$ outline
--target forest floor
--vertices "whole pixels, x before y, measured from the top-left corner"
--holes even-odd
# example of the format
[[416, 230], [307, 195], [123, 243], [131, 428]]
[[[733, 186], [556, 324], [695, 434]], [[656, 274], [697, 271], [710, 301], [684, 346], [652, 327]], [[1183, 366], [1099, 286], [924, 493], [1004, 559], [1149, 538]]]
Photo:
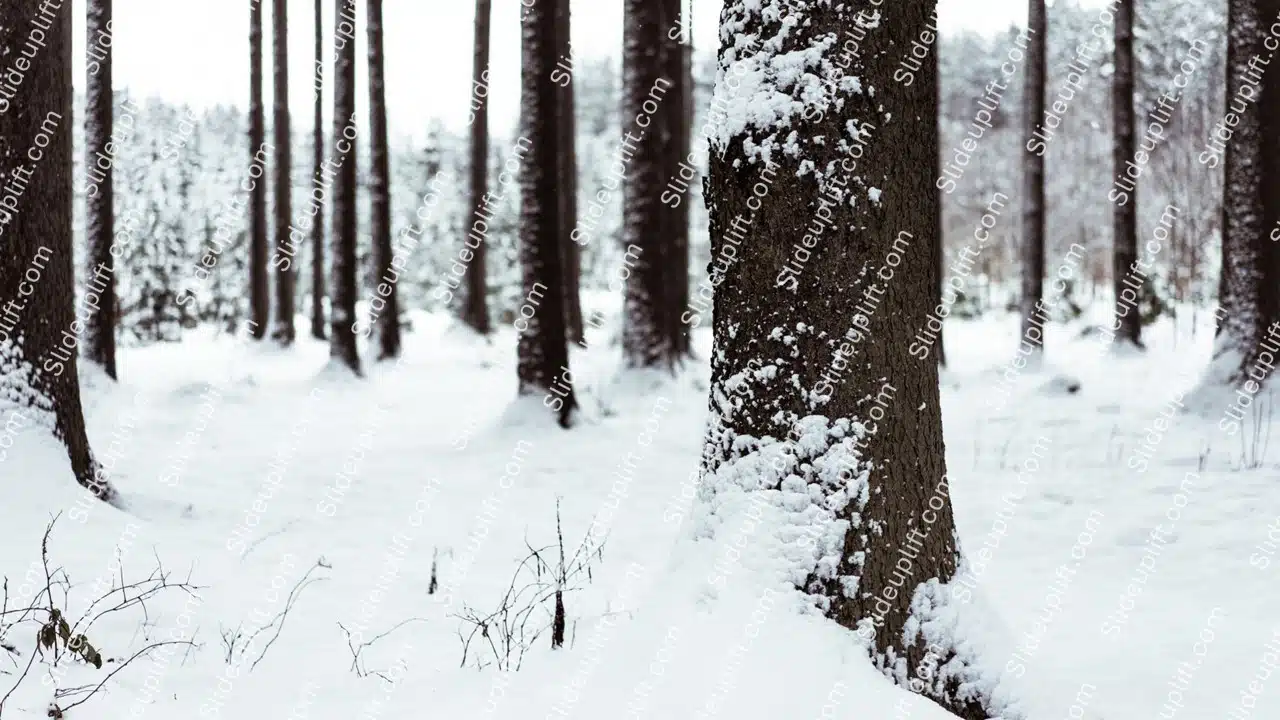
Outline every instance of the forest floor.
[[[99, 619], [87, 634], [106, 659], [128, 656], [147, 644], [193, 633], [198, 647], [166, 646], [172, 653], [137, 660], [68, 717], [239, 718], [660, 718], [949, 718], [871, 671], [848, 632], [812, 613], [785, 587], [769, 592], [743, 575], [713, 593], [705, 581], [725, 541], [692, 540], [688, 521], [706, 411], [707, 368], [693, 367], [675, 381], [646, 377], [610, 382], [617, 358], [601, 333], [590, 350], [574, 349], [575, 384], [587, 410], [570, 433], [549, 424], [538, 401], [515, 406], [514, 333], [508, 326], [487, 346], [433, 315], [414, 315], [401, 364], [369, 366], [364, 381], [326, 370], [327, 346], [307, 339], [286, 352], [225, 337], [121, 351], [119, 386], [95, 385], [85, 393], [90, 430], [98, 457], [110, 460], [131, 512], [85, 501], [71, 480], [64, 452], [42, 433], [17, 431], [0, 471], [0, 566], [14, 608], [28, 574], [45, 586], [39, 544], [52, 516], [61, 511], [49, 542], [50, 567], [63, 567], [73, 583], [64, 609], [78, 619], [99, 588], [144, 580], [162, 562], [170, 581], [198, 585], [198, 598], [175, 588]], [[1127, 467], [1165, 403], [1196, 382], [1209, 354], [1211, 317], [1194, 340], [1166, 323], [1149, 331], [1146, 356], [1097, 358], [1086, 340], [1054, 327], [1048, 337], [1050, 368], [1025, 376], [1003, 409], [991, 410], [1001, 367], [1012, 359], [1017, 319], [1006, 316], [949, 324], [942, 396], [951, 487], [962, 545], [971, 557], [988, 546], [980, 581], [1027, 668], [1013, 684], [1033, 718], [1073, 718], [1073, 704], [1105, 718], [1224, 716], [1248, 689], [1276, 632], [1277, 569], [1259, 568], [1269, 527], [1280, 521], [1280, 438], [1263, 412], [1259, 443], [1247, 429], [1232, 438], [1218, 428], [1227, 395], [1203, 412], [1175, 414], [1143, 474]], [[549, 568], [517, 569], [530, 547], [557, 546], [557, 502], [568, 563], [596, 517], [608, 526], [607, 541], [566, 584], [566, 648], [552, 651], [546, 631], [524, 652], [518, 673], [496, 672], [494, 650], [507, 663], [501, 619], [464, 652], [462, 615], [496, 611], [509, 584], [532, 593], [551, 589], [560, 550], [547, 554]], [[3, 718], [45, 717], [54, 690], [96, 685], [110, 670], [75, 664], [56, 679], [39, 660], [3, 708]], [[33, 651], [37, 625], [27, 624], [5, 638], [21, 655], [0, 652], [0, 695], [17, 682]], [[1005, 493], [1017, 491], [1019, 467], [1029, 479], [1026, 497], [1004, 516], [1006, 534], [991, 535]], [[1252, 717], [1280, 717], [1280, 690], [1262, 680]], [[1102, 630], [1131, 583], [1132, 609], [1114, 631]], [[550, 625], [550, 602], [531, 607], [526, 632]], [[1071, 393], [1051, 368], [1070, 368], [1081, 389]], [[1003, 666], [1011, 648], [991, 646], [986, 661]], [[363, 634], [356, 663], [343, 628]], [[1164, 706], [1178, 677], [1178, 694], [1181, 707]], [[707, 358], [709, 335], [698, 335], [698, 355]], [[1069, 565], [1068, 581], [1052, 584], [1061, 565]], [[1153, 527], [1164, 541], [1149, 551]], [[64, 709], [84, 692], [56, 700]]]

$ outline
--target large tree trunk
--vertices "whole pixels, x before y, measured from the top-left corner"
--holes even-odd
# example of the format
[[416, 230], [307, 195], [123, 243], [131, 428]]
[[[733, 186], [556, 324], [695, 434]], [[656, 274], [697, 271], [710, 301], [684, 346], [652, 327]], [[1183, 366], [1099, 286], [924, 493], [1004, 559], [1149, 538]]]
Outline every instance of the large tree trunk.
[[[113, 89], [112, 50], [106, 47], [100, 58], [91, 63], [86, 72], [86, 105], [84, 165], [86, 169], [94, 168], [97, 182], [86, 182], [86, 247], [85, 278], [96, 278], [98, 310], [87, 318], [83, 335], [85, 360], [98, 365], [111, 379], [117, 379], [115, 351], [116, 303], [115, 263], [110, 251], [114, 233], [114, 192], [113, 163], [98, 164], [99, 155], [110, 157], [115, 155], [107, 150], [113, 128]], [[88, 48], [101, 47], [101, 38], [111, 35], [112, 0], [89, 0], [87, 7], [86, 38]]]
[[622, 340], [624, 365], [633, 368], [672, 368], [676, 362], [669, 339], [667, 277], [665, 269], [669, 239], [664, 232], [669, 226], [660, 204], [667, 147], [664, 137], [663, 121], [668, 115], [662, 104], [669, 102], [670, 82], [663, 77], [666, 28], [662, 26], [665, 0], [624, 0], [623, 95], [623, 126], [626, 130], [621, 146], [624, 159], [629, 155], [623, 192], [623, 266], [618, 273], [626, 275]]
[[[669, 180], [681, 177], [681, 162], [690, 167], [691, 134], [693, 121], [691, 19], [684, 11], [682, 0], [664, 0], [664, 18], [662, 23], [665, 76], [672, 84], [664, 101], [664, 130], [666, 134], [667, 154], [663, 177]], [[685, 197], [673, 207], [661, 202], [660, 209], [667, 227], [664, 234], [668, 239], [666, 269], [667, 307], [666, 315], [667, 337], [674, 360], [679, 360], [691, 356], [689, 326], [680, 319], [689, 302], [689, 198]]]
[[[524, 157], [520, 168], [521, 208], [519, 234], [521, 266], [525, 296], [520, 318], [526, 322], [518, 339], [518, 392], [522, 395], [543, 394], [545, 404], [553, 408], [562, 427], [569, 427], [577, 404], [569, 373], [565, 321], [561, 238], [558, 165], [559, 145], [557, 91], [551, 74], [556, 62], [556, 19], [553, 5], [540, 1], [526, 11], [522, 29], [522, 59], [521, 134], [532, 145], [532, 157]], [[531, 316], [525, 315], [525, 307], [532, 310]], [[566, 394], [552, 393], [553, 388]]]
[[[786, 12], [787, 34], [776, 15], [751, 0], [728, 0], [721, 16], [721, 36], [785, 37], [779, 49], [720, 43], [721, 82], [711, 109], [713, 116], [745, 100], [734, 93], [750, 92], [782, 111], [768, 120], [748, 116], [745, 128], [713, 137], [707, 199], [716, 289], [713, 322], [711, 409], [701, 486], [712, 515], [758, 517], [745, 507], [760, 500], [780, 525], [803, 531], [806, 524], [816, 541], [789, 558], [788, 578], [812, 592], [835, 620], [867, 637], [874, 664], [902, 686], [919, 674], [932, 641], [937, 677], [921, 691], [953, 714], [975, 720], [1004, 712], [989, 696], [993, 685], [981, 676], [966, 637], [923, 636], [933, 620], [964, 610], [949, 591], [960, 561], [946, 476], [937, 362], [912, 358], [910, 328], [921, 326], [934, 305], [937, 277], [935, 222], [938, 199], [934, 171], [939, 150], [934, 66], [926, 63], [910, 87], [894, 84], [892, 64], [876, 61], [910, 46], [935, 9], [930, 0], [907, 0], [875, 6], [869, 1], [793, 6]], [[861, 39], [860, 54], [842, 49], [861, 11], [879, 20]], [[815, 74], [822, 82], [801, 86], [792, 81], [794, 71]], [[804, 59], [804, 68], [774, 63], [781, 54]], [[859, 77], [861, 92], [838, 82], [843, 76]], [[808, 242], [819, 219], [826, 226], [817, 243]]]
[[336, 170], [332, 197], [332, 243], [330, 318], [330, 354], [332, 358], [359, 375], [360, 364], [354, 328], [357, 288], [356, 215], [356, 179], [357, 159], [354, 118], [355, 110], [355, 39], [356, 17], [345, 0], [335, 0], [335, 46], [333, 140]]
[[[1113, 126], [1114, 139], [1113, 158], [1113, 172], [1119, 178], [1126, 172], [1126, 163], [1134, 158], [1134, 67], [1133, 44], [1133, 5], [1128, 2], [1120, 2], [1116, 8], [1114, 31]], [[1122, 294], [1128, 287], [1125, 282], [1137, 257], [1137, 189], [1125, 201], [1114, 208], [1113, 271], [1113, 285], [1115, 297], [1116, 343], [1142, 347], [1140, 312], [1123, 304]]]
[[[463, 241], [472, 252], [472, 259], [467, 272], [467, 291], [462, 310], [462, 320], [479, 334], [488, 335], [491, 331], [487, 302], [487, 256], [488, 234], [487, 222], [481, 214], [485, 204], [484, 197], [487, 191], [488, 135], [488, 101], [489, 89], [488, 76], [490, 37], [491, 0], [476, 0], [475, 35], [474, 39], [472, 107], [469, 114], [470, 136], [470, 205], [469, 222]], [[474, 248], [468, 239], [475, 241]]]
[[[262, 339], [268, 326], [270, 305], [269, 296], [266, 202], [266, 182], [253, 182], [250, 192], [250, 256], [249, 260], [250, 320], [251, 336], [255, 339]], [[250, 0], [250, 90], [249, 119], [249, 156], [251, 165], [265, 142], [265, 126], [263, 100], [262, 41], [262, 8], [260, 0]]]
[[[319, 340], [326, 340], [324, 306], [326, 277], [325, 268], [325, 223], [321, 221], [312, 222], [311, 236], [312, 258], [311, 336]], [[313, 127], [314, 163], [315, 177], [320, 175], [324, 161], [323, 94], [323, 57], [322, 0], [315, 0], [314, 47], [315, 68], [314, 77], [314, 114]]]
[[[273, 0], [273, 15], [274, 134], [276, 147], [276, 165], [274, 169], [275, 217], [275, 252], [293, 254], [291, 242], [291, 131], [288, 89], [288, 29], [287, 0]], [[285, 346], [291, 345], [295, 338], [295, 275], [292, 262], [274, 264], [276, 268], [276, 320], [272, 332], [273, 339]]]
[[[10, 59], [20, 56], [30, 63], [14, 97], [0, 101], [0, 175], [8, 179], [0, 207], [0, 361], [0, 398], [17, 405], [16, 409], [50, 428], [67, 449], [71, 468], [78, 482], [102, 500], [111, 501], [116, 497], [101, 467], [94, 459], [86, 433], [77, 374], [78, 334], [91, 307], [83, 301], [77, 308], [73, 261], [72, 224], [72, 6], [65, 2], [60, 10], [27, 0], [0, 0], [0, 43]], [[43, 33], [42, 44], [32, 41], [29, 33], [37, 29]]]
[[[562, 245], [563, 262], [565, 270], [565, 298], [567, 333], [570, 342], [580, 343], [585, 340], [580, 295], [581, 250], [578, 244], [571, 239], [570, 234], [575, 227], [577, 216], [577, 180], [575, 96], [571, 73], [566, 83], [557, 88], [558, 102], [558, 130], [560, 134], [559, 171], [561, 200], [559, 237]], [[558, 60], [572, 66], [570, 0], [555, 0]]]
[[[1047, 151], [1042, 142], [1036, 151], [1032, 149], [1039, 123], [1043, 122], [1047, 66], [1046, 51], [1047, 18], [1044, 0], [1029, 0], [1028, 30], [1032, 32], [1027, 53], [1027, 73], [1024, 102], [1024, 130], [1026, 145], [1023, 149], [1022, 183], [1023, 189], [1022, 216], [1022, 253], [1020, 310], [1021, 314], [1020, 340], [1031, 347], [1031, 365], [1037, 364], [1042, 356], [1043, 340], [1038, 306], [1043, 298], [1045, 255], [1044, 223], [1045, 219], [1044, 162], [1043, 153]], [[1033, 331], [1040, 336], [1040, 342], [1029, 342]]]
[[[381, 360], [398, 357], [401, 346], [397, 285], [398, 273], [392, 266], [393, 253], [390, 222], [390, 178], [385, 88], [382, 15], [382, 0], [366, 0], [368, 13], [368, 59], [370, 83], [371, 179], [371, 224], [376, 291], [371, 298], [377, 312], [376, 330], [379, 348], [377, 359]], [[386, 303], [380, 308], [376, 307], [380, 301]]]

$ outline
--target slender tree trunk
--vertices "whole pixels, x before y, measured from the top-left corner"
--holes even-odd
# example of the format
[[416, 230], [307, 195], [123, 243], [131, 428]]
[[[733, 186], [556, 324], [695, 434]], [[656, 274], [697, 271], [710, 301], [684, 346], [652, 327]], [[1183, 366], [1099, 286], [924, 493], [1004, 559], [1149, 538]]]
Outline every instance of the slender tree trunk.
[[[288, 0], [273, 0], [274, 133], [276, 148], [276, 165], [274, 169], [275, 217], [275, 246], [277, 253], [292, 253], [291, 244], [291, 151], [292, 147], [288, 89]], [[285, 346], [291, 345], [295, 338], [295, 273], [292, 262], [276, 263], [276, 319], [272, 334], [275, 340]]]
[[[1047, 65], [1046, 50], [1047, 17], [1044, 0], [1029, 0], [1028, 30], [1033, 32], [1029, 41], [1024, 104], [1024, 132], [1027, 145], [1023, 150], [1022, 182], [1023, 186], [1022, 223], [1022, 252], [1020, 312], [1021, 316], [1020, 341], [1028, 341], [1033, 330], [1040, 332], [1040, 323], [1036, 320], [1043, 297], [1045, 254], [1044, 224], [1045, 216], [1044, 172], [1043, 146], [1039, 153], [1031, 149], [1038, 126], [1043, 120]], [[1042, 342], [1028, 343], [1032, 347], [1031, 366], [1038, 364], [1043, 352]]]
[[334, 140], [336, 169], [332, 197], [332, 270], [330, 306], [330, 353], [332, 358], [359, 375], [360, 364], [354, 328], [357, 289], [356, 186], [357, 154], [354, 128], [355, 100], [355, 38], [356, 16], [353, 0], [335, 0]]
[[[325, 269], [325, 222], [313, 222], [311, 232], [312, 261], [311, 334], [314, 339], [326, 340], [324, 308], [326, 276]], [[324, 161], [323, 98], [323, 55], [322, 0], [315, 0], [314, 47], [315, 66], [314, 81], [314, 121], [313, 129], [314, 161], [315, 177], [320, 175]]]
[[626, 159], [627, 173], [624, 181], [623, 228], [623, 268], [627, 271], [624, 302], [623, 355], [625, 365], [634, 368], [658, 367], [671, 369], [675, 363], [673, 348], [669, 340], [667, 274], [665, 269], [670, 241], [663, 231], [669, 227], [660, 204], [667, 150], [662, 123], [668, 112], [662, 104], [670, 101], [671, 83], [663, 76], [666, 27], [662, 27], [665, 0], [624, 0], [623, 95], [623, 126], [625, 130], [620, 153]]
[[[565, 297], [568, 341], [579, 343], [585, 340], [580, 295], [581, 253], [579, 245], [571, 239], [570, 234], [576, 225], [577, 213], [577, 177], [575, 95], [571, 72], [566, 83], [557, 88], [560, 144], [559, 166], [561, 205], [561, 224], [559, 235], [563, 250], [563, 261], [565, 269]], [[558, 60], [572, 66], [570, 0], [554, 0], [555, 4]]]
[[[557, 233], [561, 227], [558, 172], [559, 138], [557, 127], [558, 104], [556, 86], [550, 76], [556, 62], [556, 23], [554, 7], [540, 1], [526, 11], [522, 31], [522, 58], [521, 134], [532, 145], [532, 157], [524, 157], [520, 168], [521, 204], [519, 235], [525, 306], [533, 307], [534, 311], [521, 333], [518, 343], [518, 363], [519, 395], [544, 394], [544, 402], [554, 410], [562, 427], [569, 427], [577, 405], [569, 375], [566, 337], [561, 243]], [[565, 395], [552, 394], [553, 388], [566, 389]]]
[[[682, 0], [665, 0], [665, 16], [661, 27], [663, 33], [665, 76], [672, 84], [664, 101], [664, 122], [668, 151], [663, 176], [667, 179], [680, 177], [680, 164], [693, 165], [689, 160], [691, 147], [692, 113], [692, 54], [690, 17], [684, 11]], [[660, 206], [667, 228], [663, 233], [668, 239], [666, 268], [667, 307], [666, 314], [667, 336], [674, 359], [678, 361], [691, 355], [689, 326], [679, 319], [689, 302], [689, 199], [686, 195], [673, 207], [663, 201]], [[665, 186], [660, 191], [660, 202], [665, 194]]]
[[[782, 40], [780, 47], [722, 44], [719, 59], [723, 80], [710, 111], [720, 113], [745, 99], [736, 93], [772, 94], [777, 109], [788, 99], [803, 107], [772, 118], [749, 116], [740, 131], [722, 128], [711, 149], [707, 190], [713, 273], [719, 273], [713, 315], [711, 418], [704, 454], [703, 496], [727, 529], [719, 542], [732, 543], [732, 532], [755, 525], [754, 503], [764, 503], [786, 528], [811, 533], [806, 552], [795, 554], [785, 576], [821, 598], [833, 619], [868, 638], [874, 664], [901, 686], [921, 675], [928, 651], [921, 627], [966, 611], [953, 596], [960, 558], [946, 476], [937, 362], [911, 357], [912, 328], [921, 326], [934, 305], [937, 284], [935, 167], [939, 150], [934, 65], [926, 62], [910, 87], [893, 82], [894, 64], [880, 61], [909, 47], [934, 10], [931, 0], [805, 4], [786, 11], [787, 33], [777, 15], [753, 0], [728, 0], [721, 14], [722, 32]], [[936, 637], [933, 678], [921, 692], [961, 718], [1017, 717], [996, 704], [965, 637]], [[854, 52], [828, 38], [843, 38], [862, 12], [879, 17]], [[829, 214], [832, 231], [811, 247], [803, 244], [818, 213]], [[777, 58], [783, 54], [804, 65], [779, 74]], [[811, 72], [822, 81], [799, 87], [792, 72]], [[839, 83], [845, 76], [860, 78], [861, 93]], [[731, 72], [753, 77], [735, 92]], [[799, 506], [806, 489], [826, 495]], [[793, 150], [763, 155], [786, 140]]]
[[398, 272], [392, 267], [393, 251], [390, 222], [390, 178], [384, 68], [382, 13], [382, 0], [366, 0], [368, 12], [368, 61], [370, 78], [371, 184], [371, 223], [376, 290], [373, 303], [386, 302], [379, 312], [376, 326], [379, 348], [377, 360], [399, 357], [401, 345], [397, 286]]
[[[1133, 2], [1119, 2], [1116, 8], [1114, 31], [1113, 123], [1114, 127], [1113, 171], [1118, 178], [1126, 172], [1126, 163], [1134, 158], [1134, 108]], [[1112, 276], [1115, 300], [1116, 343], [1142, 347], [1140, 313], [1122, 303], [1121, 293], [1127, 288], [1125, 280], [1137, 258], [1137, 224], [1136, 219], [1138, 193], [1136, 188], [1127, 201], [1114, 207], [1113, 271]]]
[[[11, 58], [22, 52], [31, 62], [14, 96], [0, 101], [0, 135], [7, 151], [0, 154], [0, 176], [7, 178], [5, 204], [0, 210], [0, 353], [0, 395], [13, 411], [49, 428], [67, 448], [71, 469], [78, 482], [101, 500], [112, 501], [116, 496], [101, 466], [94, 459], [86, 432], [77, 374], [78, 334], [91, 307], [83, 301], [77, 306], [73, 262], [72, 223], [72, 6], [65, 2], [60, 9], [27, 0], [0, 0], [0, 44]], [[32, 28], [43, 32], [41, 45], [30, 41]]]
[[491, 331], [487, 302], [487, 217], [491, 214], [484, 210], [487, 189], [488, 151], [488, 78], [490, 34], [491, 0], [476, 0], [475, 36], [474, 40], [472, 108], [469, 115], [470, 135], [470, 212], [468, 216], [471, 222], [463, 242], [472, 250], [472, 260], [467, 272], [467, 290], [462, 312], [462, 320], [480, 335], [488, 335]]
[[[255, 339], [262, 339], [268, 326], [270, 305], [269, 296], [267, 223], [266, 212], [266, 183], [260, 180], [252, 183], [250, 194], [250, 252], [249, 273], [251, 336]], [[250, 91], [249, 120], [249, 155], [251, 165], [265, 141], [265, 126], [263, 100], [262, 39], [262, 9], [260, 0], [250, 0]]]
[[[107, 150], [113, 128], [113, 76], [111, 47], [104, 47], [101, 58], [90, 62], [86, 72], [86, 103], [84, 167], [100, 174], [96, 182], [86, 182], [86, 254], [85, 275], [98, 289], [98, 310], [87, 318], [83, 337], [85, 361], [98, 365], [112, 380], [117, 379], [115, 351], [116, 308], [115, 263], [110, 251], [114, 234], [114, 190], [113, 167], [109, 162], [105, 167], [97, 162], [99, 155], [112, 156]], [[100, 47], [100, 38], [111, 36], [112, 0], [89, 0], [87, 7], [86, 46], [90, 48]]]

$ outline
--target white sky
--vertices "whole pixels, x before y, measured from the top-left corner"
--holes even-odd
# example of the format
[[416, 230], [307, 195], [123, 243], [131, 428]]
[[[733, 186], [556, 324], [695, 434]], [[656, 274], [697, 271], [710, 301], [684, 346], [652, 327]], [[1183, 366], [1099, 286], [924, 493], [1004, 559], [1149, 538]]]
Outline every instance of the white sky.
[[[244, 0], [114, 0], [115, 87], [128, 86], [135, 96], [156, 96], [201, 107], [217, 104], [248, 105], [248, 3]], [[421, 134], [431, 118], [439, 117], [452, 128], [464, 126], [471, 79], [474, 2], [470, 0], [389, 0], [384, 7], [388, 111], [392, 135]], [[491, 122], [494, 133], [507, 133], [516, 119], [519, 94], [519, 0], [493, 0], [491, 47]], [[290, 94], [296, 131], [308, 131], [311, 125], [314, 0], [290, 0]], [[582, 56], [618, 56], [622, 35], [622, 0], [572, 0], [574, 51]], [[940, 0], [939, 23], [943, 32], [964, 28], [991, 32], [1025, 20], [1026, 0]], [[720, 0], [694, 0], [694, 44], [705, 49], [715, 45]], [[264, 7], [264, 94], [269, 118], [271, 98], [270, 0], [261, 0]], [[84, 0], [74, 0], [77, 86], [83, 88]], [[358, 2], [361, 22], [357, 72], [360, 109], [364, 113], [364, 2]], [[326, 46], [332, 30], [333, 0], [324, 0]], [[331, 49], [326, 49], [326, 62], [331, 66]]]

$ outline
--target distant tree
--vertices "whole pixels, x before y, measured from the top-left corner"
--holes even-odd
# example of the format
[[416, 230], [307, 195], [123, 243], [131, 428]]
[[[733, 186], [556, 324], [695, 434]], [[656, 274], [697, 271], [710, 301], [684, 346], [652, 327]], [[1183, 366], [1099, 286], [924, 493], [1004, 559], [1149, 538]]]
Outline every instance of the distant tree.
[[[1113, 154], [1113, 172], [1118, 178], [1126, 172], [1126, 163], [1134, 158], [1134, 35], [1133, 28], [1134, 10], [1132, 2], [1121, 2], [1116, 5], [1114, 27], [1113, 128], [1114, 141]], [[1112, 276], [1115, 301], [1115, 313], [1118, 326], [1114, 342], [1142, 348], [1140, 313], [1123, 305], [1122, 292], [1127, 289], [1125, 282], [1137, 257], [1137, 190], [1125, 202], [1116, 204], [1114, 211], [1113, 259]]]
[[[490, 36], [491, 0], [476, 0], [473, 57], [473, 86], [469, 118], [470, 132], [470, 151], [469, 174], [470, 210], [463, 228], [464, 242], [470, 249], [472, 244], [466, 240], [473, 231], [477, 221], [488, 223], [480, 217], [487, 192], [488, 134], [488, 80]], [[476, 240], [471, 262], [467, 274], [467, 288], [461, 314], [462, 320], [479, 334], [488, 335], [491, 331], [487, 300], [487, 262], [488, 238], [493, 229], [489, 227], [480, 239]]]
[[[691, 18], [680, 0], [662, 0], [664, 16], [660, 27], [662, 31], [663, 75], [671, 84], [662, 102], [664, 142], [667, 150], [663, 172], [663, 183], [679, 176], [682, 163], [686, 163], [690, 153], [693, 118], [693, 98]], [[660, 201], [659, 208], [664, 220], [663, 235], [667, 238], [666, 279], [666, 334], [673, 358], [677, 360], [689, 356], [691, 352], [689, 326], [680, 319], [689, 302], [689, 281], [690, 251], [689, 243], [690, 197], [683, 197], [673, 208]]]
[[392, 259], [390, 178], [383, 43], [382, 0], [366, 0], [368, 15], [368, 61], [370, 81], [371, 185], [371, 220], [376, 296], [386, 302], [378, 316], [376, 327], [379, 348], [377, 360], [396, 358], [400, 353], [401, 341], [397, 282], [387, 282], [393, 276]]
[[[713, 311], [712, 389], [700, 495], [727, 528], [754, 527], [758, 501], [788, 533], [809, 535], [784, 570], [839, 623], [867, 638], [873, 664], [895, 682], [921, 693], [961, 719], [1020, 718], [999, 700], [969, 640], [950, 631], [963, 626], [962, 567], [947, 479], [937, 363], [911, 356], [912, 334], [931, 311], [937, 278], [935, 159], [939, 152], [934, 65], [924, 64], [910, 87], [894, 83], [894, 66], [880, 60], [909, 46], [934, 9], [932, 0], [801, 4], [782, 16], [755, 0], [727, 0], [721, 14], [721, 33], [779, 40], [758, 45], [720, 44], [721, 81], [713, 107], [733, 107], [747, 98], [765, 98], [774, 113], [746, 114], [738, 127], [721, 127], [710, 152], [707, 197], [714, 272], [720, 273]], [[837, 232], [798, 256], [809, 220], [825, 207]], [[861, 38], [860, 55], [829, 44], [872, 12], [879, 22]], [[778, 284], [778, 269], [794, 261], [791, 283]], [[848, 76], [860, 78], [858, 91], [839, 81]], [[801, 72], [817, 78], [809, 85], [794, 82]], [[732, 72], [752, 78], [735, 89]]]
[[[331, 234], [333, 245], [331, 269], [332, 274], [330, 304], [330, 357], [360, 375], [360, 364], [354, 328], [357, 287], [356, 188], [357, 152], [355, 142], [343, 134], [355, 112], [355, 33], [343, 34], [344, 24], [351, 28], [355, 26], [355, 14], [344, 12], [344, 8], [352, 4], [349, 0], [335, 0], [335, 26], [334, 113], [333, 118], [336, 173], [331, 197], [332, 227]], [[349, 147], [345, 153], [339, 149], [344, 143]]]
[[77, 372], [77, 335], [82, 329], [77, 310], [73, 260], [72, 121], [72, 14], [69, 8], [59, 13], [45, 5], [24, 0], [0, 0], [0, 45], [13, 53], [28, 40], [28, 28], [47, 27], [42, 45], [34, 51], [39, 54], [27, 70], [17, 96], [0, 102], [0, 136], [6, 151], [0, 153], [0, 173], [6, 178], [26, 178], [17, 207], [0, 211], [0, 313], [0, 397], [9, 405], [5, 421], [14, 422], [14, 411], [47, 428], [66, 446], [75, 480], [101, 500], [112, 501], [117, 497], [103, 469], [93, 456], [86, 431]]
[[[526, 11], [522, 26], [521, 117], [522, 135], [532, 147], [532, 157], [526, 157], [520, 168], [521, 203], [519, 234], [519, 252], [525, 303], [535, 310], [518, 338], [518, 392], [522, 395], [540, 395], [554, 409], [561, 427], [568, 427], [578, 406], [568, 372], [561, 241], [557, 234], [560, 224], [558, 99], [551, 73], [556, 63], [556, 22], [554, 6], [540, 1]], [[565, 394], [550, 394], [554, 387]]]
[[[1027, 144], [1023, 149], [1022, 184], [1023, 189], [1022, 212], [1022, 248], [1020, 308], [1021, 316], [1020, 341], [1027, 342], [1031, 330], [1039, 327], [1036, 317], [1043, 295], [1045, 256], [1045, 208], [1044, 149], [1038, 151], [1031, 149], [1039, 124], [1043, 123], [1047, 66], [1046, 62], [1047, 18], [1045, 0], [1029, 0], [1028, 30], [1032, 31], [1027, 56], [1023, 119], [1024, 123], [1024, 139]], [[1031, 343], [1033, 363], [1037, 362], [1043, 353], [1042, 337], [1040, 343]]]
[[[270, 305], [269, 296], [266, 202], [266, 183], [260, 181], [253, 183], [250, 193], [249, 213], [250, 217], [250, 252], [249, 273], [251, 336], [255, 339], [262, 339], [268, 326]], [[265, 126], [263, 100], [262, 35], [262, 9], [260, 0], [250, 0], [250, 58], [249, 155], [250, 164], [265, 142]]]
[[[325, 287], [325, 222], [319, 221], [312, 224], [311, 236], [312, 258], [311, 315], [311, 334], [314, 339], [326, 340], [324, 309]], [[322, 0], [315, 0], [314, 25], [314, 61], [315, 65], [314, 80], [314, 168], [316, 177], [320, 174], [324, 161], [323, 98], [323, 57]]]
[[[276, 150], [274, 177], [275, 248], [277, 252], [285, 252], [290, 248], [292, 207], [291, 158], [292, 144], [288, 89], [288, 0], [273, 0], [273, 39], [274, 107], [273, 126]], [[296, 334], [294, 322], [296, 277], [291, 262], [276, 268], [276, 318], [272, 338], [284, 346], [292, 345]]]
[[[86, 46], [102, 50], [90, 55], [86, 75], [86, 98], [84, 163], [87, 177], [90, 168], [101, 176], [97, 182], [86, 182], [86, 252], [85, 277], [96, 279], [101, 290], [98, 294], [98, 310], [87, 318], [83, 337], [85, 360], [99, 366], [108, 377], [116, 380], [116, 283], [114, 273], [119, 270], [110, 251], [114, 235], [114, 186], [113, 163], [107, 163], [105, 167], [97, 162], [99, 155], [110, 157], [114, 154], [108, 152], [113, 126], [113, 77], [111, 48], [100, 46], [102, 38], [111, 38], [112, 0], [89, 0], [87, 5]], [[100, 272], [100, 268], [109, 268], [110, 272]]]
[[563, 250], [563, 260], [565, 271], [565, 295], [567, 334], [570, 342], [583, 342], [584, 330], [580, 296], [581, 248], [570, 236], [577, 222], [577, 180], [578, 172], [576, 146], [575, 89], [573, 79], [577, 69], [573, 65], [575, 58], [572, 51], [570, 0], [554, 0], [555, 7], [558, 56], [573, 68], [557, 91], [560, 141], [559, 167], [561, 207], [561, 226], [559, 235]]

